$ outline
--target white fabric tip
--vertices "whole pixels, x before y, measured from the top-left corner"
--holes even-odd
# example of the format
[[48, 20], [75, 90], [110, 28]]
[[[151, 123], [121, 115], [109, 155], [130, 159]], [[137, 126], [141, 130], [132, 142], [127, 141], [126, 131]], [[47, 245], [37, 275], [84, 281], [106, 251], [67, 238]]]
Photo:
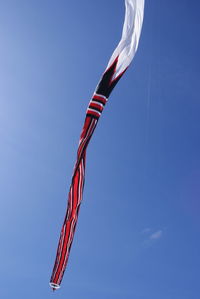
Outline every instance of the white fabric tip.
[[126, 69], [130, 64], [137, 50], [139, 42], [143, 21], [144, 13], [144, 6], [145, 0], [125, 0], [125, 17], [121, 39], [117, 47], [111, 57], [107, 66], [106, 71], [110, 67], [116, 58], [118, 57], [118, 61], [116, 71], [113, 78], [114, 79], [126, 70]]

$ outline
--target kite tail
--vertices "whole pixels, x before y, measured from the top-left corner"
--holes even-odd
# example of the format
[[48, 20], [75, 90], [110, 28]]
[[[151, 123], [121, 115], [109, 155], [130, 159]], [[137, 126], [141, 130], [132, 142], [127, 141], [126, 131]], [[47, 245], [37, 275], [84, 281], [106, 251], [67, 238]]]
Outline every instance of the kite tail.
[[82, 201], [85, 177], [86, 151], [99, 119], [110, 95], [113, 89], [127, 69], [130, 64], [137, 49], [143, 20], [144, 0], [125, 0], [126, 11], [122, 37], [120, 42], [114, 52], [102, 77], [88, 106], [77, 152], [77, 159], [74, 168], [68, 199], [67, 209], [63, 225], [61, 230], [54, 267], [50, 281], [50, 285], [53, 290], [59, 289], [66, 268], [74, 235], [79, 213], [80, 205]]

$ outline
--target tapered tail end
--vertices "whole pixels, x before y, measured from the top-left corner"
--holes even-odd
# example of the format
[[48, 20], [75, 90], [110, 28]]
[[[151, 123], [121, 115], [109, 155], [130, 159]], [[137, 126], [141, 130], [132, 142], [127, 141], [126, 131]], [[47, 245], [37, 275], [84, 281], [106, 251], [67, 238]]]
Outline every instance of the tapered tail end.
[[56, 284], [52, 282], [49, 283], [49, 284], [53, 291], [54, 291], [60, 288], [60, 285]]

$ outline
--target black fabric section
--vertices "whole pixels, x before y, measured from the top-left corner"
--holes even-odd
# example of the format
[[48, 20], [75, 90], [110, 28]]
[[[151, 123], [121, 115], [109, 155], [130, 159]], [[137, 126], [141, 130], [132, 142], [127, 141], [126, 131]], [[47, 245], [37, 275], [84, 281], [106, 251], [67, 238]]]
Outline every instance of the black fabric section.
[[118, 60], [118, 56], [110, 67], [104, 74], [101, 80], [98, 85], [96, 92], [98, 94], [103, 95], [107, 98], [108, 98], [110, 94], [121, 77], [122, 77], [123, 73], [117, 77], [117, 78], [112, 81], [113, 76], [115, 72]]

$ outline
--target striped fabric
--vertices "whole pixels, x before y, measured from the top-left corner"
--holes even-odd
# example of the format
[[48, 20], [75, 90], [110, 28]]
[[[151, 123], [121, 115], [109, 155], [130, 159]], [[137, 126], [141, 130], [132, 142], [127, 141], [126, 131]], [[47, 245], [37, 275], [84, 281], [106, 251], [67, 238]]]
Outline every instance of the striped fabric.
[[68, 205], [66, 214], [62, 228], [59, 242], [58, 246], [56, 259], [51, 279], [51, 285], [53, 289], [59, 288], [66, 266], [68, 259], [71, 247], [76, 226], [78, 217], [79, 210], [82, 199], [83, 191], [85, 176], [85, 171], [86, 149], [96, 126], [98, 119], [97, 121], [96, 117], [86, 116], [86, 117], [82, 132], [78, 149], [77, 160], [74, 171], [71, 185], [68, 197]]
[[89, 116], [93, 117], [97, 119], [100, 117], [105, 105], [107, 101], [107, 98], [101, 95], [95, 94], [94, 95], [88, 106], [86, 115]]
[[128, 67], [131, 61], [130, 58], [134, 56], [137, 48], [143, 20], [144, 0], [125, 0], [126, 10], [122, 39], [114, 52], [104, 73], [87, 108], [86, 115], [79, 143], [77, 154], [77, 159], [74, 168], [68, 199], [68, 204], [66, 214], [60, 235], [56, 258], [50, 282], [50, 285], [54, 291], [59, 288], [65, 271], [74, 235], [77, 222], [80, 205], [82, 200], [85, 177], [86, 151], [89, 143], [108, 98], [113, 89]]

